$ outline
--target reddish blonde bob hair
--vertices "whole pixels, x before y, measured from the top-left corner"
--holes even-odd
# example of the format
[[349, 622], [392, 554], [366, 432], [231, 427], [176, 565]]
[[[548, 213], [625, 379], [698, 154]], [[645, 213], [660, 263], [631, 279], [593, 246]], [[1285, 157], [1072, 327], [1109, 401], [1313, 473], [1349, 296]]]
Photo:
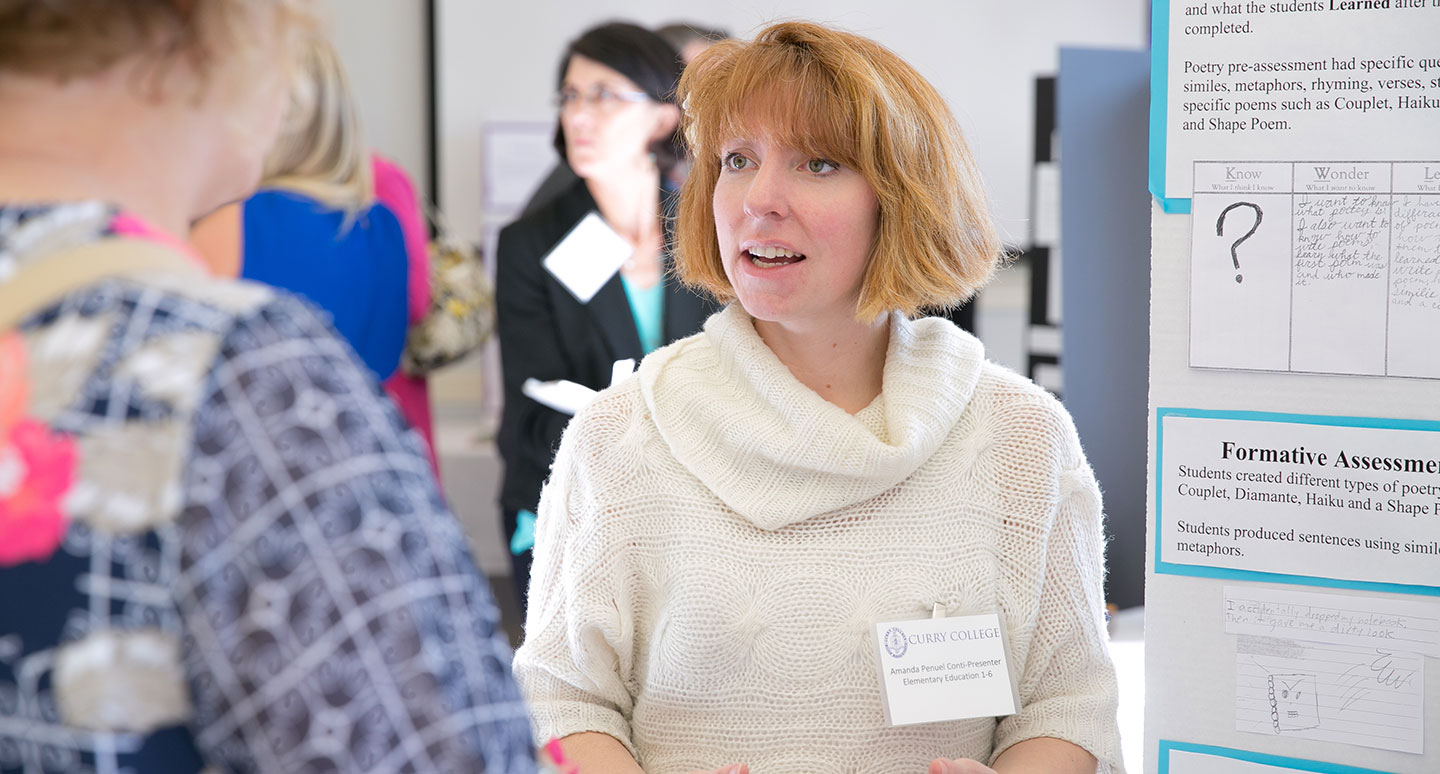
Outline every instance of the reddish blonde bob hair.
[[763, 30], [752, 42], [725, 40], [710, 47], [684, 69], [677, 97], [684, 110], [682, 129], [695, 163], [682, 192], [676, 227], [677, 270], [681, 280], [726, 302], [736, 299], [719, 252], [713, 209], [714, 190], [720, 171], [722, 144], [736, 138], [760, 136], [858, 171], [875, 191], [879, 205], [878, 227], [856, 312], [859, 320], [872, 320], [893, 310], [912, 316], [961, 304], [988, 281], [1003, 253], [979, 174], [958, 125], [939, 93], [900, 57], [870, 39], [810, 23], [786, 21]]

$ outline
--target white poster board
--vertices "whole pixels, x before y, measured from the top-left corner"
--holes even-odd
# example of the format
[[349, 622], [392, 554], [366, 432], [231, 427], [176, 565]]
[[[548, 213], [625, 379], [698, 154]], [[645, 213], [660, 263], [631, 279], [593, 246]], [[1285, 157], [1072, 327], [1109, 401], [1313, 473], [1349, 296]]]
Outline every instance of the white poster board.
[[1433, 49], [1440, 32], [1440, 2], [1279, 0], [1155, 3], [1151, 168], [1152, 209], [1150, 442], [1146, 616], [1146, 774], [1417, 774], [1440, 771], [1440, 692], [1426, 675], [1440, 654], [1440, 155], [1440, 64]]

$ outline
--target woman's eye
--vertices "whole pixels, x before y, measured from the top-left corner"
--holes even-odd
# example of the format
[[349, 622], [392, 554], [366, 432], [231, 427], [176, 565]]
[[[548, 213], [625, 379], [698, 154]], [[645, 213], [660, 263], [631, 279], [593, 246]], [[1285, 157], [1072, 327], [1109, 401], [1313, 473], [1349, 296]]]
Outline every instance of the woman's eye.
[[737, 152], [732, 152], [725, 155], [722, 162], [722, 166], [735, 170], [741, 170], [747, 168], [750, 163], [749, 159]]
[[838, 168], [834, 163], [824, 159], [810, 159], [806, 164], [806, 167], [809, 172], [817, 174], [824, 174], [835, 170]]

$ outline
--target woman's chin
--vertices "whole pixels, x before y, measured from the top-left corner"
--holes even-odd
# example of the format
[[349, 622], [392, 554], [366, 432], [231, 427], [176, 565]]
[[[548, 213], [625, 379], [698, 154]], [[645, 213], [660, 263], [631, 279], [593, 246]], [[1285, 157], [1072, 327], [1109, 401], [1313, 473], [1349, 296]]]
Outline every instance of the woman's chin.
[[568, 163], [574, 173], [579, 177], [587, 179], [603, 174], [604, 168], [603, 160], [587, 153], [581, 153], [567, 152]]
[[619, 158], [589, 154], [584, 152], [574, 153], [567, 152], [569, 166], [578, 177], [588, 180], [616, 177], [627, 177], [634, 174], [645, 166], [645, 157], [635, 158], [623, 157]]
[[783, 324], [790, 321], [794, 316], [794, 312], [786, 302], [782, 299], [760, 297], [742, 298], [736, 300], [751, 318], [757, 321], [776, 324]]

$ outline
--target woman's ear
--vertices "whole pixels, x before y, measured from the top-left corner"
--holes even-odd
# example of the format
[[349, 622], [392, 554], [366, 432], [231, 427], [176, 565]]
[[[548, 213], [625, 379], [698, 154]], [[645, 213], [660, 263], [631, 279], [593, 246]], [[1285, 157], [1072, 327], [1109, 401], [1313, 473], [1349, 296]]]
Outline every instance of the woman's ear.
[[657, 119], [655, 127], [649, 139], [653, 142], [658, 142], [667, 138], [674, 132], [678, 125], [681, 115], [679, 106], [666, 102], [656, 104], [656, 111]]

